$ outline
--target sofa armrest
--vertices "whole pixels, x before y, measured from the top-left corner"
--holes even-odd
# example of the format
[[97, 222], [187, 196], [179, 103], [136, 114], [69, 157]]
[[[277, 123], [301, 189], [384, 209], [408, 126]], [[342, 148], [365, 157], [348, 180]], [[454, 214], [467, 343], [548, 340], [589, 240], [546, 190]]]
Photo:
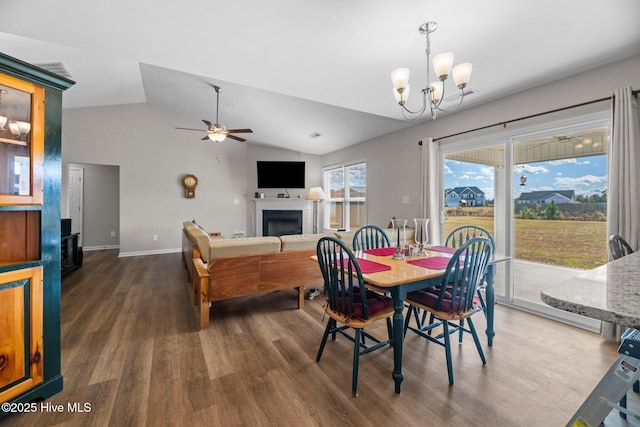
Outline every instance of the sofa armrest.
[[193, 287], [194, 293], [194, 302], [196, 306], [196, 311], [198, 322], [198, 329], [200, 330], [207, 329], [209, 325], [209, 289], [210, 275], [206, 264], [199, 258], [193, 259], [194, 267]]

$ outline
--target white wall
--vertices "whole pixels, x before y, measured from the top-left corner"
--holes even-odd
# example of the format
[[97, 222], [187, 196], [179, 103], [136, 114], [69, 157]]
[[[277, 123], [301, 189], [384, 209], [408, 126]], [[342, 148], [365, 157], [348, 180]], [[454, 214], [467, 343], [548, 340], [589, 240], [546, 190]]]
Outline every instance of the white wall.
[[[63, 162], [119, 165], [120, 169], [120, 253], [126, 255], [171, 251], [181, 247], [181, 223], [196, 218], [205, 228], [229, 234], [231, 230], [243, 228], [246, 222], [246, 210], [243, 204], [234, 205], [234, 199], [245, 197], [247, 176], [245, 159], [247, 150], [246, 144], [214, 144], [201, 141], [198, 133], [174, 130], [178, 118], [166, 111], [144, 104], [111, 106], [65, 110], [63, 114]], [[200, 178], [195, 199], [185, 199], [180, 177], [187, 173], [192, 173]], [[152, 240], [153, 235], [159, 236], [157, 241]]]
[[[339, 163], [366, 156], [367, 161], [368, 223], [385, 226], [392, 216], [410, 219], [421, 215], [420, 152], [418, 141], [431, 137], [437, 138], [485, 126], [610, 96], [611, 91], [621, 87], [630, 86], [640, 90], [640, 55], [628, 59], [565, 79], [535, 88], [476, 107], [463, 110], [435, 120], [429, 119], [424, 123], [396, 132], [323, 156], [322, 161], [323, 166]], [[602, 102], [588, 106], [552, 114], [507, 125], [507, 129], [525, 128], [542, 123], [609, 109], [609, 102]], [[445, 143], [495, 134], [505, 128], [501, 126], [445, 140]], [[410, 204], [401, 204], [403, 194], [409, 196]]]
[[[307, 187], [321, 185], [321, 167], [357, 159], [367, 159], [368, 223], [386, 225], [392, 216], [411, 218], [421, 215], [420, 148], [418, 141], [431, 137], [440, 137], [483, 126], [609, 96], [612, 90], [625, 86], [640, 88], [640, 55], [623, 61], [473, 108], [467, 109], [353, 146], [321, 157], [243, 143], [228, 143], [218, 144], [202, 141], [197, 133], [174, 130], [175, 123], [185, 125], [184, 119], [166, 111], [146, 104], [138, 104], [63, 110], [62, 149], [63, 162], [117, 165], [120, 169], [120, 252], [126, 255], [172, 251], [180, 247], [181, 222], [195, 218], [209, 231], [220, 231], [227, 236], [238, 230], [251, 231], [250, 200], [256, 190], [255, 160], [307, 160]], [[523, 127], [588, 111], [609, 109], [608, 101], [589, 107], [508, 125], [508, 128]], [[180, 179], [185, 173], [193, 173], [200, 179], [195, 199], [184, 199]], [[459, 137], [467, 139], [497, 132], [501, 127]], [[402, 204], [402, 196], [409, 196], [409, 204]], [[151, 241], [154, 234], [158, 235], [158, 242]]]
[[[321, 186], [322, 182], [322, 168], [320, 156], [313, 155], [270, 147], [249, 144], [246, 164], [247, 166], [247, 195], [246, 206], [248, 214], [246, 230], [248, 236], [255, 236], [255, 224], [254, 211], [255, 207], [252, 199], [257, 191], [257, 161], [305, 161], [305, 181], [306, 189], [289, 189], [287, 193], [293, 198], [300, 196], [304, 198], [310, 187]], [[264, 193], [266, 198], [272, 197], [276, 198], [278, 193], [283, 193], [284, 189], [261, 189], [260, 192]]]
[[[181, 226], [183, 221], [195, 219], [208, 231], [219, 231], [230, 237], [236, 231], [250, 231], [248, 205], [256, 190], [255, 160], [305, 160], [307, 164], [307, 185], [320, 185], [320, 157], [230, 141], [218, 144], [201, 140], [202, 135], [194, 132], [174, 130], [176, 123], [184, 124], [184, 119], [162, 109], [146, 104], [130, 104], [102, 107], [63, 110], [62, 153], [64, 163], [106, 164], [119, 166], [120, 222], [120, 255], [131, 255], [177, 251], [181, 246]], [[199, 180], [195, 199], [185, 199], [181, 179], [185, 173], [194, 173]], [[153, 241], [152, 236], [157, 235], [159, 240]]]

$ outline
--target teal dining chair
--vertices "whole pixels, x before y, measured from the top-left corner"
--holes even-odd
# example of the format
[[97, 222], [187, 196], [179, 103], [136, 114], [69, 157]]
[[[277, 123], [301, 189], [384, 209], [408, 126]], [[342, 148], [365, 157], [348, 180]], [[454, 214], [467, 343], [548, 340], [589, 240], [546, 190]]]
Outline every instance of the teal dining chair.
[[357, 230], [354, 235], [352, 245], [354, 251], [378, 248], [390, 247], [391, 246], [389, 237], [383, 229], [374, 225], [366, 225]]
[[[440, 284], [429, 288], [411, 292], [407, 295], [405, 303], [409, 305], [409, 310], [405, 319], [404, 330], [405, 335], [410, 330], [422, 337], [445, 348], [449, 384], [453, 386], [454, 380], [451, 351], [451, 344], [450, 335], [456, 332], [468, 333], [472, 336], [483, 365], [486, 361], [472, 318], [474, 314], [483, 311], [477, 299], [476, 294], [478, 288], [482, 282], [493, 252], [493, 246], [488, 238], [475, 236], [460, 246], [451, 258], [446, 268]], [[432, 320], [426, 325], [419, 321], [419, 310], [432, 314]], [[432, 331], [441, 326], [443, 331], [434, 337]], [[416, 321], [416, 327], [411, 326], [412, 314]], [[467, 327], [464, 326], [466, 320]]]
[[612, 260], [615, 260], [630, 254], [634, 252], [631, 247], [624, 238], [619, 235], [616, 234], [609, 236], [608, 243], [609, 241], [609, 249]]
[[[358, 229], [355, 233], [353, 238], [352, 245], [354, 251], [383, 248], [391, 247], [391, 242], [386, 232], [380, 227], [373, 225], [365, 225]], [[386, 295], [389, 296], [388, 290], [369, 285], [369, 288]]]
[[[354, 254], [342, 241], [332, 237], [323, 237], [317, 243], [317, 257], [324, 281], [327, 298], [325, 312], [328, 316], [328, 320], [316, 358], [319, 363], [330, 334], [335, 342], [338, 332], [354, 343], [352, 380], [352, 395], [357, 396], [358, 371], [360, 357], [388, 345], [393, 345], [393, 339], [391, 319], [394, 313], [393, 300], [387, 296], [365, 289], [362, 273]], [[366, 332], [365, 328], [370, 326], [374, 322], [386, 318], [388, 339], [383, 341]], [[368, 346], [365, 338], [372, 343]], [[349, 329], [353, 331], [353, 335], [349, 333]]]
[[[495, 240], [489, 231], [481, 227], [473, 225], [465, 225], [454, 228], [448, 235], [445, 240], [445, 246], [452, 248], [458, 248], [471, 239], [475, 237], [484, 237], [490, 240], [493, 250], [495, 250]], [[482, 308], [484, 314], [486, 319], [487, 311], [486, 302], [484, 296], [484, 291], [486, 288], [486, 282], [484, 279], [477, 290], [477, 298]], [[427, 311], [423, 313], [421, 322], [426, 322]], [[460, 333], [459, 338], [459, 342], [462, 342], [463, 337], [463, 333]], [[429, 323], [433, 322], [433, 316], [430, 316]], [[464, 320], [461, 321], [461, 326], [464, 326]]]
[[[445, 241], [445, 246], [453, 248], [458, 248], [470, 239], [476, 237], [484, 237], [490, 240], [493, 249], [495, 252], [495, 241], [491, 233], [482, 227], [471, 225], [466, 225], [464, 226], [459, 226], [450, 232]], [[477, 294], [486, 318], [486, 304], [483, 292], [486, 287], [486, 283], [483, 281], [477, 292]]]

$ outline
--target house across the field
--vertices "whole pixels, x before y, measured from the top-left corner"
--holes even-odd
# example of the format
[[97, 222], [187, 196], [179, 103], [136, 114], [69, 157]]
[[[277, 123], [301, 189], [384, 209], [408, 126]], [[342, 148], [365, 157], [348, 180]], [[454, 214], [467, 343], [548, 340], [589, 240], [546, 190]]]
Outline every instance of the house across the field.
[[516, 199], [516, 203], [523, 204], [547, 204], [552, 201], [557, 204], [562, 203], [576, 203], [575, 194], [575, 190], [552, 190], [548, 191], [535, 191], [522, 193], [518, 199]]
[[446, 194], [445, 201], [445, 207], [470, 206], [485, 206], [486, 204], [485, 193], [477, 187], [474, 186], [470, 187], [456, 187], [452, 189]]

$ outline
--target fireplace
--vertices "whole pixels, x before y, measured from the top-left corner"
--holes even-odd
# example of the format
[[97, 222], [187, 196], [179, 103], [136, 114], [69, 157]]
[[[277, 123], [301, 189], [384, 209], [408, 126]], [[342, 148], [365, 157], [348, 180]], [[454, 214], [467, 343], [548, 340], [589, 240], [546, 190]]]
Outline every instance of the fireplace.
[[263, 236], [276, 236], [298, 234], [302, 234], [302, 220], [303, 216], [301, 210], [263, 210], [262, 214], [263, 218], [262, 231], [263, 229]]
[[[255, 222], [254, 236], [265, 236], [277, 234], [281, 235], [286, 234], [307, 234], [312, 233], [312, 227], [313, 223], [312, 218], [311, 202], [303, 198], [259, 198], [253, 199], [254, 205], [254, 215], [252, 215]], [[269, 215], [275, 214], [279, 216], [280, 212], [295, 211], [301, 214], [301, 219], [296, 218], [295, 230], [291, 223], [294, 220], [286, 213], [280, 220], [280, 224], [273, 224], [278, 230], [269, 233], [266, 222], [264, 220], [264, 215], [270, 211], [276, 211], [268, 214]], [[287, 229], [286, 233], [283, 229], [285, 225]], [[298, 223], [299, 219], [302, 223]]]

